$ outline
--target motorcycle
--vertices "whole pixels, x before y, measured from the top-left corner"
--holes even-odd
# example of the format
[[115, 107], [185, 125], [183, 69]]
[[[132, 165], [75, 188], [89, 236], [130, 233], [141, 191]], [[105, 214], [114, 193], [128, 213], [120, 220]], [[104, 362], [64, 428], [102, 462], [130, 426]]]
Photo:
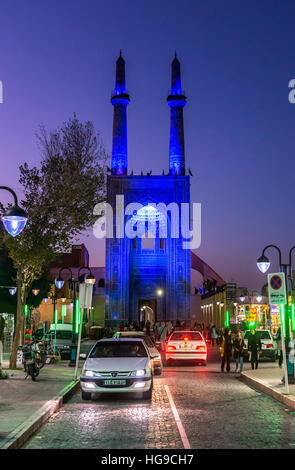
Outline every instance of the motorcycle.
[[35, 341], [25, 345], [22, 349], [23, 351], [23, 356], [24, 370], [27, 374], [25, 379], [30, 375], [34, 382], [39, 374], [41, 368], [45, 366], [46, 358], [46, 353], [44, 348], [42, 342]]

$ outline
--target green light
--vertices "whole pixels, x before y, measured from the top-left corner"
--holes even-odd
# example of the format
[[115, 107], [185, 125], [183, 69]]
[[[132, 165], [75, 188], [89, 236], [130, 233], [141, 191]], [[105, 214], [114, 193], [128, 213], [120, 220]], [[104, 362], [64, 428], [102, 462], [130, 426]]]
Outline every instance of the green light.
[[230, 320], [229, 313], [227, 310], [226, 314], [225, 327], [229, 327], [230, 323]]
[[76, 303], [76, 314], [75, 329], [75, 333], [78, 334], [79, 332], [80, 313], [79, 308], [79, 301], [77, 298]]
[[64, 318], [66, 315], [66, 311], [67, 307], [64, 303], [62, 306], [62, 323], [64, 323]]
[[295, 331], [295, 306], [293, 303], [291, 309], [292, 307], [292, 330]]
[[58, 311], [59, 310], [55, 309], [54, 314], [54, 323], [57, 324], [58, 322]]
[[25, 305], [24, 310], [24, 311], [26, 317], [28, 313], [28, 305]]
[[284, 337], [285, 335], [285, 328], [284, 313], [284, 304], [281, 304], [280, 307], [281, 316], [280, 314], [281, 324]]

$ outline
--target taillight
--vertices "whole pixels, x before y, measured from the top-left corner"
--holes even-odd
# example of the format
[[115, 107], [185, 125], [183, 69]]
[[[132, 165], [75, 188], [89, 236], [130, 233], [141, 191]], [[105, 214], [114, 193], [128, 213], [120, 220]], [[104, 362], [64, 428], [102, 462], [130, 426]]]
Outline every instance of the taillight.
[[268, 348], [272, 348], [273, 346], [273, 344], [267, 344], [266, 347]]
[[206, 347], [204, 346], [198, 346], [197, 345], [196, 350], [205, 351], [206, 351]]
[[166, 347], [166, 351], [176, 350], [176, 347], [171, 345], [169, 345]]

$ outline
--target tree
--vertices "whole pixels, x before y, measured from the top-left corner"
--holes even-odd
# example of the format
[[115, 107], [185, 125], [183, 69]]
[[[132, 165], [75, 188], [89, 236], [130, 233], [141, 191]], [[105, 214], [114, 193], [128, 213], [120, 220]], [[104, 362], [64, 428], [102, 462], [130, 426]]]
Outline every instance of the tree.
[[20, 177], [19, 181], [23, 188], [24, 198], [21, 202], [21, 206], [25, 209], [28, 215], [28, 221], [25, 228], [18, 237], [13, 238], [3, 234], [4, 241], [14, 265], [16, 272], [17, 298], [17, 309], [16, 330], [10, 362], [10, 367], [15, 367], [16, 363], [17, 349], [21, 343], [24, 324], [24, 306], [34, 281], [40, 277], [45, 267], [69, 248], [77, 236], [94, 223], [93, 207], [105, 199], [105, 168], [107, 156], [99, 136], [91, 122], [81, 123], [75, 115], [63, 124], [60, 128], [49, 132], [42, 126], [36, 135], [42, 158], [40, 168], [34, 167], [30, 168], [27, 163], [20, 166]]

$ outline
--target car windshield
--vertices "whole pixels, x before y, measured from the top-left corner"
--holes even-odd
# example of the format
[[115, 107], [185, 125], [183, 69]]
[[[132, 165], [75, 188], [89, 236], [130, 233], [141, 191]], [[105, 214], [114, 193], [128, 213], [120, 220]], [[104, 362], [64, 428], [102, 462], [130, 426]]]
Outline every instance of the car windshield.
[[185, 341], [202, 341], [203, 339], [200, 333], [198, 332], [174, 332], [169, 339], [170, 340], [185, 340], [185, 338], [189, 338]]
[[122, 341], [118, 340], [113, 342], [98, 342], [91, 352], [89, 356], [91, 358], [127, 357], [147, 357], [147, 353], [145, 348], [141, 342], [132, 342]]
[[270, 333], [267, 331], [258, 331], [256, 332], [260, 339], [271, 339]]
[[[257, 336], [261, 339], [271, 339], [271, 337], [269, 331], [258, 331], [260, 330], [256, 331]], [[247, 331], [245, 335], [245, 339], [248, 339], [252, 336], [251, 331]]]
[[[56, 339], [72, 339], [72, 331], [61, 330], [57, 330], [56, 333]], [[55, 336], [55, 331], [53, 330], [51, 330], [50, 333], [51, 338], [54, 338]]]

